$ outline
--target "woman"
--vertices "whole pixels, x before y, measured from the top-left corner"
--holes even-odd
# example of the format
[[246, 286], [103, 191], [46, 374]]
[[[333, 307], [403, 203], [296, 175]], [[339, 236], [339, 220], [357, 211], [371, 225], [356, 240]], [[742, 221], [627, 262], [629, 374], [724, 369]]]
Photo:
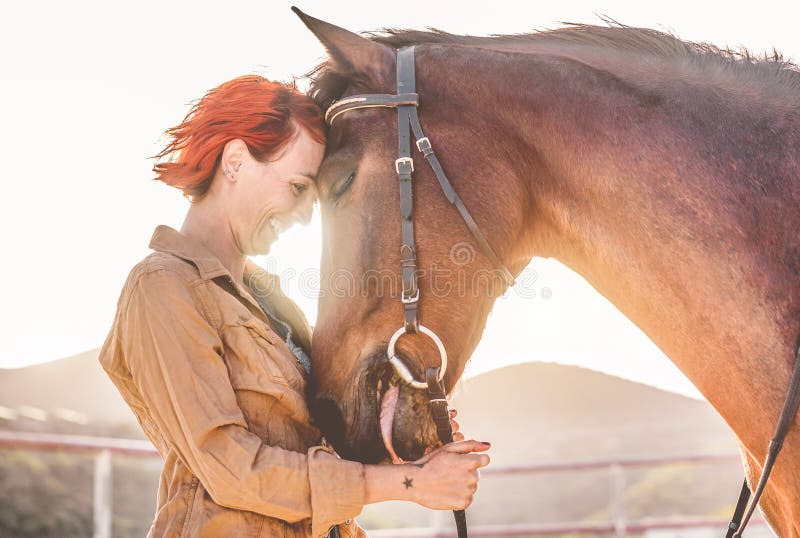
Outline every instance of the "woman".
[[258, 76], [244, 76], [221, 85], [196, 103], [182, 123], [167, 132], [172, 140], [158, 156], [156, 179], [180, 189], [192, 201], [181, 230], [158, 226], [149, 245], [155, 251], [133, 268], [121, 293], [113, 327], [101, 351], [100, 362], [138, 418], [140, 424], [165, 461], [158, 493], [157, 512], [148, 536], [270, 536], [305, 537], [365, 535], [352, 521], [365, 504], [391, 499], [408, 500], [436, 509], [465, 508], [477, 488], [478, 468], [488, 464], [487, 444], [462, 440], [438, 449], [414, 464], [376, 466], [341, 460], [320, 443], [320, 432], [313, 426], [304, 397], [311, 332], [300, 310], [282, 294], [276, 278], [255, 266], [246, 256], [266, 254], [280, 232], [295, 223], [308, 223], [316, 196], [314, 178], [324, 154], [324, 126], [318, 106], [291, 86], [270, 82]]

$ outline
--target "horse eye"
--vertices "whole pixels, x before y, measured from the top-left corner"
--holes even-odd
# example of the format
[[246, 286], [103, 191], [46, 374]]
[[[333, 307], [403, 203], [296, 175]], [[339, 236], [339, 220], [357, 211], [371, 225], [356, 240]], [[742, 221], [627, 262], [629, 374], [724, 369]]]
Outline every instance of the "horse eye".
[[335, 202], [348, 191], [354, 181], [357, 172], [352, 172], [347, 178], [346, 180], [342, 181], [336, 186], [331, 194], [331, 200]]

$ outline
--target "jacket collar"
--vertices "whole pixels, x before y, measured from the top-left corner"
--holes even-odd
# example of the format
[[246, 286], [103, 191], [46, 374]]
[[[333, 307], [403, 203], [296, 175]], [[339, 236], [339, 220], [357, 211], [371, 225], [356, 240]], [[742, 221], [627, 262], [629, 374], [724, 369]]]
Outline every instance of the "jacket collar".
[[176, 230], [166, 225], [158, 225], [155, 230], [149, 244], [149, 248], [157, 251], [169, 253], [192, 263], [196, 266], [202, 278], [209, 280], [221, 276], [231, 276], [227, 268], [209, 251], [202, 245]]

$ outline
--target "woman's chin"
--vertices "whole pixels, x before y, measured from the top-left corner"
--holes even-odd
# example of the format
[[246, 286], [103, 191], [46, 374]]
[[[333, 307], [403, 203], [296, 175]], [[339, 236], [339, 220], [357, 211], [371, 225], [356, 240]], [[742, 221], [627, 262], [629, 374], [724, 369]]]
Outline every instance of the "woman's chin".
[[272, 231], [270, 227], [268, 227], [255, 237], [250, 246], [251, 253], [246, 254], [250, 256], [255, 256], [268, 255], [272, 246], [278, 238], [276, 234]]

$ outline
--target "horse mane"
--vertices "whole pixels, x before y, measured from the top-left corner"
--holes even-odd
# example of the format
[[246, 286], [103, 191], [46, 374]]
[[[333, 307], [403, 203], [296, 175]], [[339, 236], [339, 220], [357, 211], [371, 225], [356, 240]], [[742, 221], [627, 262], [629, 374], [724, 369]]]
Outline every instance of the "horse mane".
[[[684, 62], [687, 66], [713, 67], [754, 84], [766, 85], [770, 83], [800, 92], [800, 69], [773, 47], [772, 52], [755, 55], [743, 47], [737, 49], [721, 48], [709, 43], [685, 41], [672, 34], [652, 29], [626, 26], [610, 19], [604, 19], [608, 26], [569, 23], [563, 28], [537, 31], [532, 33], [488, 36], [459, 35], [432, 28], [427, 31], [388, 28], [378, 32], [367, 32], [366, 37], [393, 48], [425, 44], [449, 44], [489, 48], [513, 45], [522, 48], [547, 41], [568, 46], [583, 46], [589, 48], [636, 54], [643, 57]], [[362, 82], [357, 75], [346, 76], [336, 72], [327, 61], [316, 67], [307, 75], [310, 79], [309, 93], [324, 109], [340, 97], [349, 84]]]

